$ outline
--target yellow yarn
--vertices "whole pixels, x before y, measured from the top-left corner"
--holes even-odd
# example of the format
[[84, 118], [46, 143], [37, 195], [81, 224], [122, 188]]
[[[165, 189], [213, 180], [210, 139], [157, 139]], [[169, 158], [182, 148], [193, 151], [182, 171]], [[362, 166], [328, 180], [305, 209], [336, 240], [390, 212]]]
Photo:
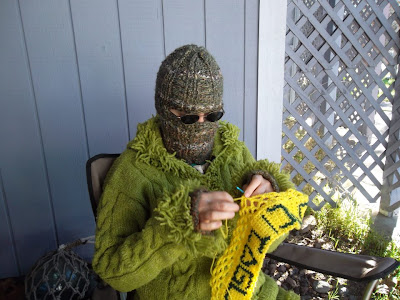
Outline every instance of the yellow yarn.
[[239, 212], [239, 219], [232, 235], [232, 239], [229, 246], [218, 260], [212, 274], [211, 283], [212, 293], [211, 300], [233, 299], [251, 299], [265, 255], [273, 242], [283, 235], [294, 229], [299, 229], [307, 204], [308, 200], [307, 196], [293, 189], [286, 190], [288, 191], [277, 193], [270, 193], [254, 196], [249, 198], [241, 197], [241, 208]]

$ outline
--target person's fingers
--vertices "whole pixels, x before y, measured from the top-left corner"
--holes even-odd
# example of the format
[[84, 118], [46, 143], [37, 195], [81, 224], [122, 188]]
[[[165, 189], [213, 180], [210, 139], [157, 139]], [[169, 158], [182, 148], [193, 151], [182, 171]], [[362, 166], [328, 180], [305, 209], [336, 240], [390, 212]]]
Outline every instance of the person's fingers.
[[207, 196], [213, 200], [222, 200], [227, 201], [234, 202], [234, 201], [231, 195], [228, 193], [224, 191], [216, 191], [214, 192], [209, 192]]
[[240, 209], [239, 205], [235, 203], [231, 195], [226, 192], [222, 191], [217, 191], [213, 192], [209, 192], [201, 193], [198, 205], [199, 219], [199, 230], [204, 231], [210, 231], [218, 229], [222, 226], [222, 221], [225, 220], [234, 218], [236, 212]]
[[253, 176], [250, 182], [245, 190], [244, 196], [246, 197], [250, 197], [256, 189], [261, 183], [261, 178], [263, 178], [262, 176], [257, 174]]
[[251, 195], [252, 196], [259, 195], [265, 193], [266, 193], [266, 185], [259, 185], [253, 192]]
[[209, 209], [214, 211], [231, 212], [235, 212], [239, 211], [240, 208], [238, 204], [234, 202], [222, 201], [214, 201], [210, 203], [209, 208]]
[[199, 214], [199, 218], [200, 222], [204, 222], [208, 221], [209, 222], [220, 221], [228, 219], [232, 219], [235, 215], [235, 212], [229, 212], [219, 211], [207, 210], [209, 211], [202, 212]]
[[274, 192], [271, 182], [265, 179], [264, 180], [266, 185], [265, 190], [264, 194], [265, 193]]
[[222, 221], [217, 221], [213, 222], [200, 222], [199, 226], [200, 230], [205, 231], [210, 231], [215, 230], [221, 227], [222, 225]]
[[[231, 195], [226, 192], [218, 191], [216, 192], [209, 192], [201, 194], [201, 196], [198, 207], [199, 211], [205, 210], [209, 209], [215, 205], [226, 206], [229, 210], [233, 211], [236, 206], [233, 199]], [[220, 208], [216, 207], [213, 209], [220, 210], [225, 210], [224, 208]], [[233, 204], [233, 206], [229, 206], [229, 204]], [[219, 204], [221, 203], [226, 203], [224, 204]]]

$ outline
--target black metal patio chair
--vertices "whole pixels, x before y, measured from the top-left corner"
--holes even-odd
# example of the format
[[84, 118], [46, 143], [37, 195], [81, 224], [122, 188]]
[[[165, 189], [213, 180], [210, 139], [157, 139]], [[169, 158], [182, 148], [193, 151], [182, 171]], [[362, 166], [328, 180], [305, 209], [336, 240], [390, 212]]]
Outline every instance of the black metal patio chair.
[[[359, 282], [367, 282], [362, 299], [369, 299], [378, 280], [385, 277], [398, 267], [400, 263], [393, 258], [385, 257], [379, 257], [366, 255], [350, 254], [320, 249], [288, 243], [282, 243], [274, 252], [267, 254], [267, 256], [278, 261], [287, 263], [296, 267], [315, 271], [321, 273]], [[103, 184], [109, 169], [119, 154], [100, 154], [88, 159], [86, 166], [86, 171], [89, 194], [94, 216], [96, 216], [98, 204], [101, 196]], [[109, 299], [118, 299], [119, 295], [117, 291], [112, 292], [109, 288], [102, 291], [97, 291], [94, 300]], [[114, 298], [110, 298], [111, 293]]]

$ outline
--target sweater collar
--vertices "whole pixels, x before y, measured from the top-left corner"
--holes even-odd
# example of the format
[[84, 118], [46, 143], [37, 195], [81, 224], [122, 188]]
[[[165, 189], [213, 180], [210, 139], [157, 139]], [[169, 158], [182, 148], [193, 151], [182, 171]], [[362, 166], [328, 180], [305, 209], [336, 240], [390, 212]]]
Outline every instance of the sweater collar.
[[[200, 175], [201, 174], [183, 160], [176, 158], [175, 153], [168, 153], [163, 143], [159, 125], [159, 117], [155, 116], [145, 122], [138, 125], [137, 133], [135, 139], [128, 143], [127, 148], [135, 150], [137, 160], [144, 163], [161, 169], [165, 172], [172, 172], [178, 175], [183, 173]], [[236, 143], [239, 135], [239, 129], [235, 126], [229, 123], [220, 120], [218, 130], [214, 141], [213, 156], [223, 155], [224, 149]]]

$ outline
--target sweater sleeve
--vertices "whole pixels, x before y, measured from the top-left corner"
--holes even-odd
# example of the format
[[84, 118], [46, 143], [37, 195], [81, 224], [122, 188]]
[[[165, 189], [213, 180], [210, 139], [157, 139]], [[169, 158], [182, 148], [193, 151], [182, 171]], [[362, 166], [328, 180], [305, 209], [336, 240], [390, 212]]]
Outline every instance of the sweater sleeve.
[[287, 291], [277, 285], [274, 279], [265, 274], [261, 274], [257, 283], [260, 287], [258, 293], [253, 296], [251, 300], [300, 300], [300, 296], [296, 294], [292, 291]]
[[193, 255], [206, 255], [211, 256], [222, 251], [225, 242], [217, 232], [215, 236], [204, 237], [194, 231], [188, 205], [189, 201], [189, 191], [196, 183], [186, 186], [178, 186], [173, 194], [166, 191], [154, 212], [149, 212], [145, 198], [152, 194], [152, 186], [136, 186], [134, 190], [138, 192], [128, 195], [111, 184], [106, 187], [99, 206], [97, 222], [95, 252], [93, 260], [93, 268], [100, 277], [118, 291], [126, 292], [141, 287], [158, 276], [162, 270], [170, 266], [181, 257], [189, 252]]
[[[290, 179], [290, 175], [284, 172], [280, 171], [281, 164], [270, 162], [267, 159], [256, 161], [253, 156], [250, 152], [247, 147], [244, 146], [243, 149], [242, 156], [244, 164], [240, 174], [241, 174], [238, 184], [244, 185], [244, 184], [248, 183], [255, 171], [263, 171], [258, 174], [267, 173], [274, 181], [274, 183], [271, 182], [272, 185], [276, 184], [278, 186], [278, 190], [282, 192], [294, 187], [293, 183]], [[273, 252], [286, 238], [289, 234], [284, 234], [272, 244], [268, 252], [269, 253]]]
[[275, 182], [271, 182], [272, 185], [276, 184], [280, 191], [285, 191], [290, 188], [294, 188], [294, 184], [290, 179], [290, 175], [280, 170], [281, 164], [270, 162], [266, 159], [256, 161], [246, 146], [245, 148], [244, 146], [242, 155], [243, 155], [244, 166], [242, 171], [241, 184], [248, 183], [245, 181], [249, 181], [249, 176], [256, 173], [269, 175], [267, 179], [271, 178]]

